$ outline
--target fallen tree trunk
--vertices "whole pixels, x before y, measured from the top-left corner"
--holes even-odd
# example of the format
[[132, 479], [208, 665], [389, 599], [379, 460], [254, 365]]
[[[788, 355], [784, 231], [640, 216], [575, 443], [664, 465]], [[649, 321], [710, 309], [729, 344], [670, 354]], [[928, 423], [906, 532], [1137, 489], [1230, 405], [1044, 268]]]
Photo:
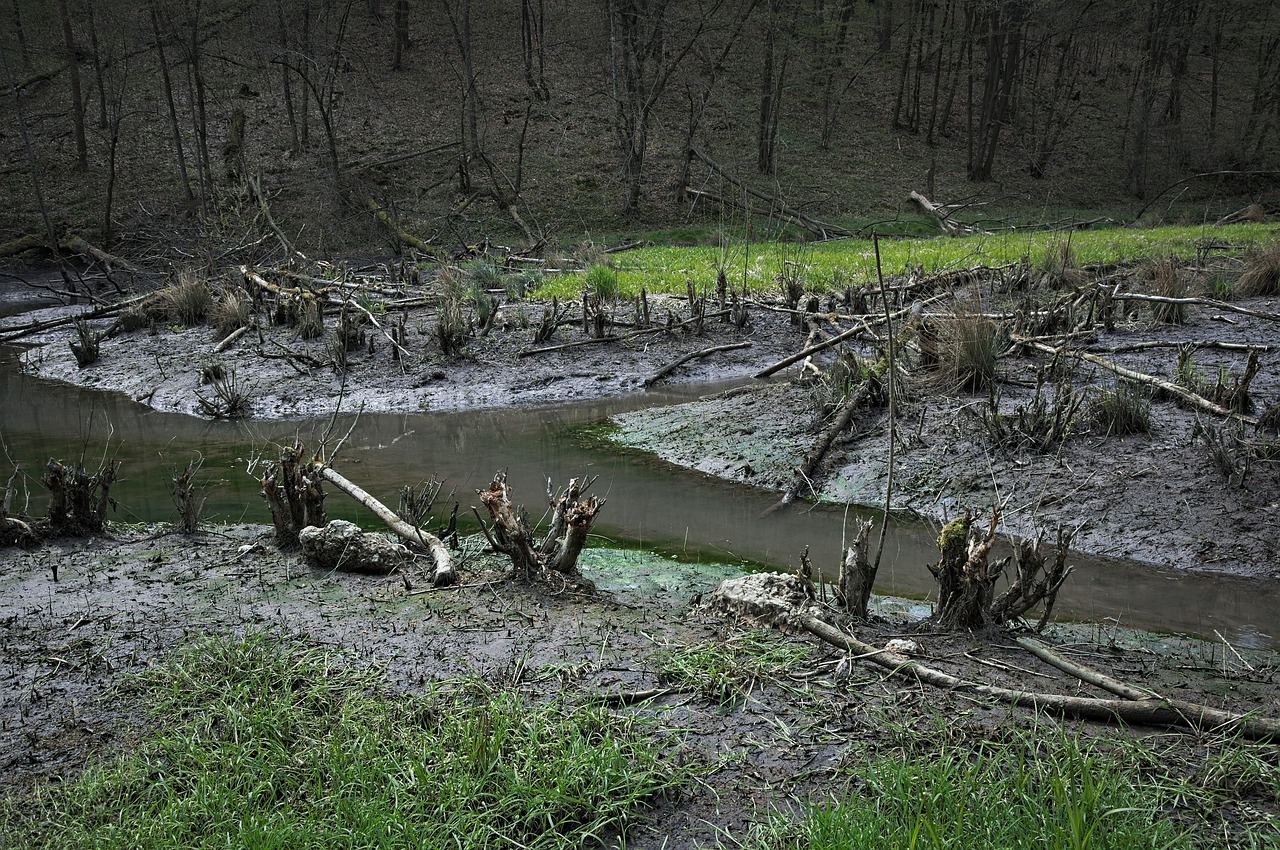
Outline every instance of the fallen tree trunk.
[[924, 212], [933, 218], [946, 236], [956, 236], [964, 232], [963, 228], [951, 219], [942, 206], [936, 204], [926, 197], [913, 189], [907, 198]]
[[806, 454], [793, 482], [773, 509], [792, 503], [802, 487], [811, 482], [814, 474], [837, 437], [849, 426], [855, 412], [872, 394], [875, 378], [868, 377], [853, 390], [838, 411], [831, 424]]
[[1172, 297], [1120, 292], [1110, 296], [1114, 300], [1128, 300], [1152, 303], [1178, 304], [1210, 307], [1266, 320], [1280, 322], [1280, 314], [1248, 309], [1213, 299], [1193, 297]]
[[106, 306], [79, 313], [75, 315], [34, 322], [10, 328], [0, 335], [0, 345], [23, 337], [80, 321], [108, 316], [122, 311], [151, 297], [153, 293], [147, 293]]
[[892, 652], [869, 645], [812, 616], [802, 615], [797, 623], [813, 635], [853, 656], [890, 670], [892, 674], [941, 688], [990, 697], [1012, 705], [1030, 706], [1047, 713], [1108, 722], [1120, 721], [1127, 724], [1184, 726], [1203, 731], [1234, 733], [1250, 739], [1269, 740], [1280, 738], [1280, 720], [1232, 713], [1180, 701], [1153, 698], [1140, 700], [1125, 699], [1111, 700], [1024, 691], [969, 682]]
[[643, 386], [649, 387], [674, 371], [680, 366], [692, 360], [704, 358], [719, 352], [734, 350], [750, 347], [751, 342], [740, 342], [711, 347], [687, 354], [681, 357], [660, 369], [644, 381]]
[[457, 578], [451, 556], [441, 540], [427, 531], [406, 522], [362, 488], [337, 472], [331, 467], [317, 464], [318, 474], [366, 507], [381, 519], [395, 534], [408, 542], [426, 549], [431, 557], [435, 567], [430, 582], [435, 586], [453, 584]]
[[393, 220], [389, 213], [371, 197], [366, 199], [366, 205], [373, 213], [376, 219], [396, 241], [397, 246], [407, 246], [428, 255], [435, 253], [425, 241], [409, 233], [398, 226]]

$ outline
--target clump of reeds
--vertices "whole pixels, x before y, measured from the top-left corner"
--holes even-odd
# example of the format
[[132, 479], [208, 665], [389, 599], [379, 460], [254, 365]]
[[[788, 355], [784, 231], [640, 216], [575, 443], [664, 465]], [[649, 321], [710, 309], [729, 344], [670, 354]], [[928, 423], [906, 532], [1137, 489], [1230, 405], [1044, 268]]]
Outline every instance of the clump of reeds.
[[1245, 268], [1236, 285], [1235, 292], [1239, 297], [1269, 297], [1280, 295], [1280, 240], [1266, 250], [1252, 252], [1247, 259]]
[[[1158, 261], [1151, 270], [1149, 288], [1151, 295], [1165, 298], [1178, 299], [1189, 297], [1190, 285], [1171, 256]], [[1157, 301], [1151, 303], [1152, 320], [1158, 324], [1184, 324], [1187, 317], [1187, 306], [1182, 303]]]

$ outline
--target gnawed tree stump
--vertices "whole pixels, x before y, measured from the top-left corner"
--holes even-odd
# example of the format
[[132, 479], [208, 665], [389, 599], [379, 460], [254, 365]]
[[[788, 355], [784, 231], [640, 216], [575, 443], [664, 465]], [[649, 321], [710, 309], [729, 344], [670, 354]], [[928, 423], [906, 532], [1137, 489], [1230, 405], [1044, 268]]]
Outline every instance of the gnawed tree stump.
[[552, 523], [541, 543], [537, 545], [525, 511], [512, 502], [505, 474], [498, 473], [487, 490], [477, 491], [493, 522], [488, 526], [481, 519], [481, 526], [491, 546], [511, 559], [515, 574], [526, 579], [546, 571], [575, 576], [579, 573], [576, 565], [593, 522], [604, 501], [593, 497], [581, 498], [594, 479], [581, 486], [575, 477], [557, 496], [549, 479], [547, 483], [547, 495], [552, 511]]
[[717, 589], [698, 600], [693, 611], [701, 613], [712, 613], [746, 619], [772, 625], [793, 626], [806, 618], [822, 619], [821, 610], [814, 598], [812, 585], [796, 574], [767, 573], [751, 573], [740, 577], [723, 580]]
[[[971, 535], [974, 517], [971, 512], [945, 525], [938, 539], [940, 562], [928, 566], [939, 583], [939, 605], [931, 620], [935, 627], [947, 630], [976, 630], [991, 625], [1000, 626], [1020, 618], [1037, 605], [1045, 604], [1037, 629], [1041, 630], [1047, 622], [1061, 587], [1072, 570], [1066, 563], [1072, 532], [1059, 525], [1053, 562], [1048, 564], [1042, 550], [1043, 534], [1033, 540], [1013, 540], [1014, 555], [991, 564], [990, 555], [999, 519], [999, 509], [993, 509], [986, 531]], [[1016, 569], [1009, 587], [997, 597], [993, 587], [1011, 563]]]
[[50, 533], [57, 535], [80, 535], [100, 533], [104, 530], [108, 510], [116, 507], [116, 501], [110, 497], [109, 491], [116, 478], [118, 463], [114, 460], [109, 461], [94, 474], [88, 473], [82, 463], [71, 469], [54, 459], [50, 459], [40, 481], [51, 494], [47, 517]]
[[931, 620], [936, 627], [947, 630], [977, 630], [988, 624], [987, 610], [992, 601], [994, 584], [1000, 573], [1000, 569], [991, 567], [988, 562], [998, 520], [998, 510], [993, 509], [986, 533], [971, 540], [970, 535], [974, 519], [971, 511], [945, 525], [938, 539], [940, 554], [939, 563], [928, 566], [939, 585], [939, 605]]
[[410, 556], [407, 548], [386, 539], [383, 535], [365, 532], [353, 523], [343, 520], [333, 520], [323, 527], [307, 526], [300, 531], [298, 536], [303, 555], [312, 566], [327, 570], [338, 570], [377, 575], [385, 575], [404, 565]]
[[998, 623], [1006, 623], [1020, 618], [1042, 601], [1044, 607], [1034, 631], [1042, 632], [1050, 617], [1060, 588], [1073, 570], [1066, 562], [1073, 531], [1059, 524], [1052, 564], [1048, 563], [1042, 550], [1043, 533], [1033, 539], [1015, 539], [1013, 559], [1015, 574], [1008, 589], [993, 601], [989, 610], [992, 620]]
[[325, 495], [320, 485], [320, 475], [316, 468], [304, 458], [305, 450], [301, 444], [282, 450], [280, 460], [260, 478], [261, 494], [266, 500], [271, 513], [278, 547], [287, 550], [295, 549], [299, 544], [299, 531], [308, 526], [323, 527], [327, 521], [324, 505]]
[[835, 596], [836, 603], [842, 606], [852, 615], [860, 619], [867, 619], [869, 601], [876, 572], [869, 556], [869, 544], [873, 521], [867, 518], [858, 523], [854, 545], [848, 548], [841, 564]]

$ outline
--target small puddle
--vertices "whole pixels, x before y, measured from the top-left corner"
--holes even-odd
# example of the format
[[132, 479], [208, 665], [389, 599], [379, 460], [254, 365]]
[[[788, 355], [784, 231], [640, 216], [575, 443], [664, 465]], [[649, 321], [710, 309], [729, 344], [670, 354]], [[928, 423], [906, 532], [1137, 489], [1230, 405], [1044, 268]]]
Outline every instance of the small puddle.
[[[705, 385], [553, 407], [361, 416], [342, 452], [338, 469], [394, 508], [400, 487], [435, 476], [456, 492], [464, 511], [497, 471], [505, 471], [518, 501], [530, 506], [535, 520], [549, 477], [559, 487], [571, 476], [597, 476], [592, 492], [607, 501], [596, 527], [602, 545], [638, 546], [684, 559], [791, 568], [807, 544], [815, 566], [834, 571], [844, 544], [845, 511], [831, 506], [800, 505], [762, 517], [778, 495], [691, 472], [637, 454], [616, 452], [573, 438], [571, 426], [600, 421], [628, 410], [683, 401], [725, 388]], [[206, 517], [230, 521], [270, 522], [252, 471], [297, 436], [314, 446], [331, 423], [322, 420], [217, 422], [154, 411], [119, 394], [37, 380], [19, 373], [16, 350], [0, 348], [0, 428], [12, 456], [32, 479], [32, 510], [42, 511], [46, 496], [34, 481], [49, 456], [72, 462], [83, 453], [91, 466], [101, 459], [107, 438], [123, 467], [114, 490], [122, 520], [171, 521], [176, 515], [168, 491], [172, 471], [196, 457], [203, 458], [203, 478], [209, 484]], [[1271, 583], [1227, 576], [1174, 573], [1124, 561], [1078, 557], [1055, 612], [1063, 618], [1213, 638], [1215, 630], [1234, 643], [1257, 648], [1280, 648], [1280, 609], [1270, 603]], [[886, 546], [878, 592], [925, 598], [935, 587], [925, 565], [937, 558], [933, 531], [920, 523], [894, 523]], [[377, 526], [339, 493], [325, 502], [332, 514]], [[353, 418], [345, 415], [332, 424], [331, 444], [350, 428]]]

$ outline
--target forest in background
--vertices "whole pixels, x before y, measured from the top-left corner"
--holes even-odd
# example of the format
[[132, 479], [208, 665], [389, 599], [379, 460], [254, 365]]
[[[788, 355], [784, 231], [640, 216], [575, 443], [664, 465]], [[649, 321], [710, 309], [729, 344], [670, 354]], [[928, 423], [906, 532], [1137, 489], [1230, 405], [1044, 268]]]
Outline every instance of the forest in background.
[[908, 191], [971, 205], [969, 216], [1057, 217], [1150, 209], [1183, 221], [1212, 220], [1251, 201], [1273, 201], [1280, 111], [1280, 13], [1266, 0], [1066, 0], [709, 0], [677, 4], [659, 0], [268, 0], [264, 2], [11, 0], [3, 47], [10, 94], [4, 104], [1, 239], [83, 237], [123, 255], [188, 237], [243, 250], [249, 221], [267, 221], [299, 244], [322, 252], [386, 245], [391, 231], [451, 250], [488, 236], [534, 243], [694, 223], [737, 226], [773, 215], [854, 227], [904, 214]]

